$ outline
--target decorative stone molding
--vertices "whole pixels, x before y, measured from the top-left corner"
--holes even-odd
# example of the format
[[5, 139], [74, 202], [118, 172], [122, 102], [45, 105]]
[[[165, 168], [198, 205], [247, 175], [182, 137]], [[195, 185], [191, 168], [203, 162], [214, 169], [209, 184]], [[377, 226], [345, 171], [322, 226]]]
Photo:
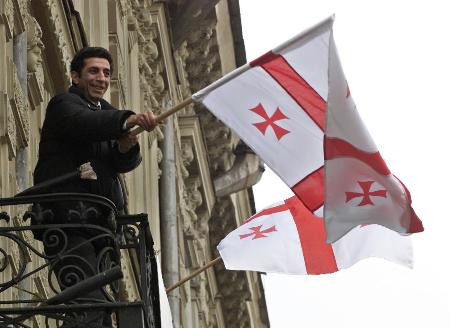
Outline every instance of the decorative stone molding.
[[139, 65], [141, 90], [143, 94], [143, 101], [144, 108], [153, 110], [156, 114], [160, 114], [162, 100], [167, 90], [162, 74], [164, 70], [164, 66], [161, 61], [160, 53], [158, 44], [159, 40], [159, 34], [158, 26], [155, 26], [150, 4], [148, 1], [132, 1], [131, 8], [127, 18], [128, 29], [137, 36], [137, 41], [139, 45]]
[[6, 110], [7, 124], [6, 133], [5, 135], [8, 146], [9, 161], [16, 157], [16, 147], [17, 143], [16, 128], [16, 124], [11, 106], [10, 101], [7, 102]]
[[186, 167], [189, 167], [193, 160], [194, 160], [193, 145], [191, 141], [189, 140], [182, 140], [181, 145], [181, 158], [182, 160], [181, 171], [183, 178], [187, 178], [189, 176], [189, 172]]
[[228, 171], [221, 174], [214, 179], [214, 186], [217, 197], [222, 197], [251, 187], [259, 181], [264, 171], [264, 165], [258, 156], [252, 152], [244, 153], [237, 156], [232, 168]]
[[[161, 163], [163, 158], [163, 154], [160, 148], [157, 148], [156, 152], [158, 167]], [[160, 179], [162, 172], [162, 171], [160, 168], [158, 171], [158, 174], [157, 178]]]
[[28, 5], [28, 1], [26, 0], [12, 0], [15, 14], [14, 17], [14, 31], [15, 35], [17, 35], [25, 31], [25, 29], [27, 21]]
[[6, 30], [6, 41], [8, 41], [12, 39], [14, 32], [14, 6], [12, 0], [2, 0], [4, 1], [0, 1], [0, 23], [1, 23], [5, 26]]
[[127, 95], [126, 78], [125, 65], [119, 38], [117, 33], [109, 33], [109, 49], [112, 55], [115, 68], [111, 77], [111, 89], [112, 93], [111, 97], [114, 98], [113, 94], [117, 94], [117, 99], [112, 99], [112, 103], [116, 104], [119, 108], [125, 107], [126, 103], [125, 98], [126, 93]]
[[189, 207], [186, 203], [185, 199], [187, 198], [187, 194], [184, 190], [182, 194], [182, 199], [179, 200], [179, 207], [181, 215], [182, 221], [182, 229], [185, 237], [189, 240], [193, 240], [198, 238], [198, 233], [194, 226], [196, 221], [197, 221], [197, 217], [194, 210]]
[[28, 106], [28, 102], [25, 98], [20, 84], [18, 79], [16, 71], [14, 67], [13, 79], [13, 96], [10, 100], [11, 108], [13, 112], [17, 127], [18, 145], [23, 148], [28, 146], [30, 129], [29, 122]]
[[42, 64], [43, 59], [42, 56], [42, 52], [44, 49], [44, 45], [42, 41], [42, 29], [34, 17], [28, 15], [27, 32], [27, 60], [28, 82], [28, 96], [31, 104], [31, 108], [34, 109], [43, 101], [43, 88], [44, 80]]
[[[43, 299], [48, 299], [49, 297], [49, 287], [47, 286], [48, 284], [46, 283], [47, 279], [46, 278], [42, 276], [37, 276], [39, 277], [35, 277], [34, 281], [35, 289], [36, 293]], [[44, 272], [46, 271], [42, 270], [42, 274], [46, 273]]]
[[70, 79], [70, 63], [72, 58], [73, 46], [66, 35], [67, 33], [67, 27], [65, 21], [65, 17], [61, 17], [64, 12], [61, 2], [57, 0], [44, 0], [44, 7], [46, 10], [48, 17], [48, 21], [50, 30], [52, 34], [52, 37], [55, 41], [55, 46], [59, 60], [59, 63], [62, 68], [62, 74], [64, 75], [64, 79], [68, 86]]
[[127, 16], [131, 9], [130, 2], [131, 1], [124, 0], [120, 0], [117, 2], [121, 16], [122, 17], [123, 17]]
[[208, 111], [204, 108], [202, 108], [197, 110], [205, 132], [205, 136], [213, 175], [215, 176], [221, 172], [225, 172], [231, 169], [234, 163], [235, 157], [233, 152], [240, 140], [240, 139], [232, 130], [227, 127]]
[[[183, 99], [189, 98], [191, 95], [191, 91], [189, 82], [188, 78], [188, 74], [186, 70], [186, 61], [189, 56], [189, 53], [187, 49], [187, 43], [185, 40], [178, 49], [174, 53], [174, 58], [179, 79], [180, 83], [179, 88]], [[190, 104], [182, 110], [180, 112], [181, 115], [193, 115], [194, 113], [193, 109], [194, 105]]]
[[202, 193], [199, 189], [201, 186], [201, 182], [200, 177], [196, 176], [194, 177], [190, 177], [185, 180], [186, 184], [187, 194], [187, 205], [191, 208], [195, 210], [201, 206], [203, 202], [203, 198]]
[[44, 48], [44, 44], [42, 42], [42, 30], [40, 26], [34, 17], [29, 16], [27, 26], [27, 67], [28, 73], [36, 72], [38, 67], [42, 65], [42, 52]]
[[8, 96], [6, 92], [0, 91], [0, 136], [3, 137], [7, 135], [8, 129], [8, 112], [10, 111], [9, 104]]
[[[195, 32], [191, 32], [187, 40], [181, 44], [175, 53], [175, 57], [177, 61], [177, 70], [180, 81], [183, 97], [188, 97], [191, 92], [195, 92], [220, 78], [222, 74], [215, 29], [215, 20], [211, 19], [194, 31]], [[213, 176], [223, 173], [231, 169], [235, 160], [234, 150], [241, 139], [201, 105], [197, 104], [192, 106], [199, 117], [203, 128], [207, 146], [211, 172]], [[184, 113], [189, 113], [188, 110]]]
[[191, 297], [192, 301], [196, 303], [198, 308], [199, 316], [200, 321], [202, 321], [202, 327], [215, 327], [211, 325], [212, 317], [210, 312], [211, 298], [207, 286], [207, 282], [206, 275], [207, 274], [203, 273], [193, 278], [193, 287], [191, 290], [192, 294]]
[[36, 74], [36, 72], [32, 72], [34, 73], [28, 73], [28, 97], [30, 101], [31, 109], [33, 110], [42, 103], [43, 99], [43, 78], [42, 74]]
[[[186, 151], [183, 158], [183, 163], [190, 176], [186, 180], [187, 185], [195, 183], [194, 189], [198, 189], [202, 195], [203, 203], [197, 206], [197, 213], [200, 214], [204, 210], [206, 211], [208, 216], [210, 214], [214, 205], [215, 197], [209, 169], [206, 148], [203, 140], [201, 127], [198, 118], [194, 116], [180, 116], [178, 120], [182, 144], [183, 149]], [[190, 178], [196, 178], [199, 180], [191, 180]]]

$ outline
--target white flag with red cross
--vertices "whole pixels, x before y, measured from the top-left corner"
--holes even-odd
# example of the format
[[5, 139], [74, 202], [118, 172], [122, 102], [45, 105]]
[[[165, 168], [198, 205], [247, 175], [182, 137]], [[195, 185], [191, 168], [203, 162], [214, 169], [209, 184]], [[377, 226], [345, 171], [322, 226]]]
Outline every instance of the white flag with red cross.
[[403, 234], [423, 231], [423, 226], [411, 207], [411, 198], [406, 188], [388, 169], [358, 114], [354, 104], [336, 52], [332, 31], [333, 17], [323, 22], [257, 59], [238, 69], [192, 96], [194, 100], [202, 103], [216, 116], [237, 133], [292, 190], [312, 212], [324, 217], [326, 226], [327, 242], [334, 242], [355, 227], [364, 224], [378, 224]]
[[379, 225], [366, 225], [356, 227], [339, 240], [331, 244], [327, 244], [325, 240], [325, 228], [323, 219], [311, 213], [297, 197], [294, 196], [282, 202], [274, 205], [261, 211], [245, 221], [241, 226], [227, 235], [217, 247], [227, 269], [232, 270], [248, 270], [265, 272], [295, 274], [306, 274], [313, 275], [331, 273], [351, 266], [364, 258], [373, 257], [382, 258], [411, 268], [413, 261], [412, 243], [410, 237], [402, 236], [395, 232]]

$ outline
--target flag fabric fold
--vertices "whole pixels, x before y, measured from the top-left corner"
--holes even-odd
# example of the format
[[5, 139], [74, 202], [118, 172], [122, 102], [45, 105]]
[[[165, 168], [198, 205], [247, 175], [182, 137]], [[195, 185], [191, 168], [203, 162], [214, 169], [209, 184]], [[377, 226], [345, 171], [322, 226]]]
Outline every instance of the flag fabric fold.
[[373, 257], [382, 258], [412, 268], [413, 258], [411, 239], [379, 225], [369, 225], [356, 227], [338, 241], [332, 244], [327, 244], [325, 240], [325, 227], [323, 219], [314, 215], [310, 211], [295, 195], [294, 196], [282, 202], [274, 205], [256, 214], [247, 220], [239, 227], [227, 235], [217, 247], [227, 269], [234, 270], [248, 270], [265, 272], [310, 275], [314, 275], [332, 273], [351, 266], [364, 258]]
[[237, 133], [290, 188], [311, 212], [323, 211], [328, 243], [336, 241], [355, 227], [364, 224], [378, 224], [403, 234], [423, 231], [423, 226], [411, 207], [411, 198], [406, 188], [389, 170], [357, 112], [335, 48], [332, 30], [333, 16], [305, 32], [226, 76], [192, 96], [194, 100], [203, 104], [216, 116]]

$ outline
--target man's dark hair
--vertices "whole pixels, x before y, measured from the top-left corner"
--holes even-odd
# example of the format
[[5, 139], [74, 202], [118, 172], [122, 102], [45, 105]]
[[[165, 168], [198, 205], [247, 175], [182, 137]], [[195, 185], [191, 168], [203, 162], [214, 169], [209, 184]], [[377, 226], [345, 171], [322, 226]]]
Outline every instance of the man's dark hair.
[[85, 66], [84, 60], [88, 58], [102, 58], [107, 59], [110, 65], [110, 70], [112, 74], [113, 70], [113, 61], [111, 53], [107, 49], [100, 47], [84, 47], [77, 52], [71, 62], [70, 69], [72, 71], [76, 71], [80, 76], [83, 67]]

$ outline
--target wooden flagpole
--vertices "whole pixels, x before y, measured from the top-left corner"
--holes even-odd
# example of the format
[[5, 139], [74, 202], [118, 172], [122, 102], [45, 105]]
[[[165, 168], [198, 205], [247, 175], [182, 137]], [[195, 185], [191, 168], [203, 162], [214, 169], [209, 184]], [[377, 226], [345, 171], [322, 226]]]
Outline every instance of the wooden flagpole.
[[[177, 112], [187, 106], [193, 102], [193, 98], [187, 98], [177, 105], [168, 110], [164, 112], [160, 115], [155, 118], [157, 123], [159, 123], [169, 116]], [[143, 127], [139, 127], [131, 131], [132, 136], [133, 135], [137, 135], [144, 131]]]
[[168, 288], [166, 288], [166, 293], [168, 293], [174, 289], [180, 286], [189, 280], [196, 276], [210, 267], [214, 265], [223, 259], [220, 256], [209, 262], [204, 266], [198, 269], [192, 273], [188, 276], [184, 278], [178, 282], [174, 285]]

